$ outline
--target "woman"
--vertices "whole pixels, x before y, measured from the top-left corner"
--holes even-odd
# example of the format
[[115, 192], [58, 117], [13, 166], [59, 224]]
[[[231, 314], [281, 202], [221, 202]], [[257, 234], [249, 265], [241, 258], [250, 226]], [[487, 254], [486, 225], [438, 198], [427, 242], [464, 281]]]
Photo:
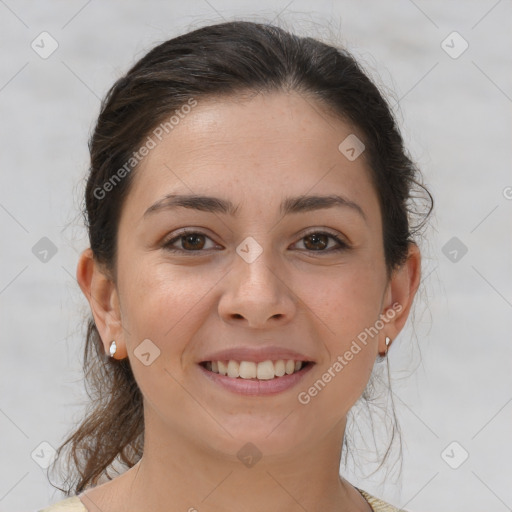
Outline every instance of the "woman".
[[[310, 38], [300, 38], [274, 26], [244, 22], [230, 22], [199, 29], [156, 46], [109, 90], [90, 142], [91, 162], [84, 205], [91, 246], [80, 255], [76, 278], [93, 311], [87, 334], [84, 369], [94, 391], [94, 406], [78, 429], [57, 451], [70, 444], [77, 477], [66, 495], [75, 495], [43, 510], [70, 510], [96, 512], [145, 511], [299, 510], [394, 511], [395, 507], [350, 484], [338, 474], [348, 412], [365, 391], [376, 360], [382, 360], [406, 322], [420, 281], [420, 254], [408, 216], [414, 187], [419, 185], [419, 172], [408, 157], [387, 103], [350, 54]], [[118, 460], [128, 469], [112, 480], [107, 470]]]

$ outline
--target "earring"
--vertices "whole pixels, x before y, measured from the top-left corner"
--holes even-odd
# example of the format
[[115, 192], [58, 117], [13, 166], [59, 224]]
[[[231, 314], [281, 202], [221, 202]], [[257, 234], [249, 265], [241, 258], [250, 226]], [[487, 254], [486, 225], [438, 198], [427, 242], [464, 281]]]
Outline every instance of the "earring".
[[116, 343], [115, 340], [113, 340], [110, 345], [110, 356], [112, 359], [117, 349]]
[[383, 355], [379, 353], [378, 360], [378, 362], [380, 362], [384, 361], [387, 355], [388, 349], [390, 345], [392, 340], [387, 336], [386, 335], [385, 341], [386, 345], [386, 349]]

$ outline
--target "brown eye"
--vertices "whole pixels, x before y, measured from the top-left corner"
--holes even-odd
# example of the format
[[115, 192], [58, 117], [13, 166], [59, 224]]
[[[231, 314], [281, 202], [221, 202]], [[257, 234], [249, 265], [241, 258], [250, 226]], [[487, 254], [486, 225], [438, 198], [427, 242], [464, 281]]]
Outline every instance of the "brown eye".
[[[207, 241], [213, 242], [208, 236], [200, 232], [190, 231], [184, 232], [168, 241], [163, 243], [163, 249], [174, 252], [190, 253], [195, 252], [203, 252], [214, 247], [206, 247]], [[314, 252], [329, 253], [343, 250], [349, 248], [348, 244], [335, 235], [327, 232], [314, 232], [304, 236], [300, 241], [304, 245], [306, 252]], [[330, 240], [337, 243], [333, 246], [329, 246]], [[181, 242], [180, 246], [176, 244]]]
[[[324, 232], [315, 232], [305, 235], [301, 240], [304, 246], [308, 252], [327, 252], [329, 253], [348, 248], [348, 245], [344, 242], [338, 237], [336, 235]], [[326, 249], [329, 245], [329, 239], [334, 240], [337, 244], [337, 246], [331, 247], [327, 250]]]
[[305, 243], [306, 248], [314, 250], [323, 249], [328, 246], [328, 239], [329, 237], [323, 234], [311, 234], [304, 237]]
[[[188, 231], [190, 232], [184, 232], [168, 241], [163, 243], [162, 247], [166, 250], [173, 252], [204, 252], [209, 249], [213, 248], [213, 241], [206, 235], [200, 232]], [[206, 247], [207, 240], [211, 240], [212, 244], [210, 247]]]
[[204, 236], [200, 234], [193, 234], [189, 235], [181, 236], [182, 242], [182, 247], [187, 250], [202, 249], [205, 244], [204, 240]]

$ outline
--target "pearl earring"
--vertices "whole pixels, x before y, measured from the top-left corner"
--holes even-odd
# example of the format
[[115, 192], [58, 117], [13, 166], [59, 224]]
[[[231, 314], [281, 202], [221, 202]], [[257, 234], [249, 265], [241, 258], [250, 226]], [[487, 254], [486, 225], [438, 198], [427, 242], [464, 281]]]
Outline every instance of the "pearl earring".
[[110, 357], [113, 357], [117, 349], [117, 348], [115, 340], [113, 340], [110, 345]]
[[390, 346], [392, 340], [387, 335], [385, 339], [386, 347], [386, 349], [383, 355], [379, 353], [378, 360], [378, 362], [380, 362], [384, 361], [387, 355], [389, 346]]

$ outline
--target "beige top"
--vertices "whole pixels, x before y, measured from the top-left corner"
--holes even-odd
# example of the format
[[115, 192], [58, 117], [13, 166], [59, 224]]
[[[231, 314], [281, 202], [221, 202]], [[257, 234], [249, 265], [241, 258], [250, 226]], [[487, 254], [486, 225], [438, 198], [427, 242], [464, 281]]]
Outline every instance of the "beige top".
[[[86, 508], [77, 495], [58, 502], [43, 509], [36, 511], [39, 512], [88, 512]], [[370, 505], [370, 506], [374, 512], [406, 512], [405, 510], [396, 508], [392, 505], [381, 500], [356, 487], [356, 488], [362, 495]]]
[[374, 512], [407, 512], [406, 510], [400, 509], [369, 494], [365, 491], [356, 487], [355, 487], [363, 496], [370, 505], [370, 506]]

